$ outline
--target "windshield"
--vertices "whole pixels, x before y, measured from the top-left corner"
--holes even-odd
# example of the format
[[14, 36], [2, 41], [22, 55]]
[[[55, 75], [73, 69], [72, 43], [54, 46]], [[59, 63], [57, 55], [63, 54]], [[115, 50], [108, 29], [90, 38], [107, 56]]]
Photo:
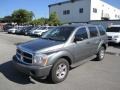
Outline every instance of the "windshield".
[[34, 27], [30, 30], [35, 30], [40, 27], [36, 26]]
[[39, 29], [44, 30], [48, 27], [42, 27]]
[[56, 27], [48, 27], [48, 29], [52, 29]]
[[41, 38], [46, 39], [48, 39], [58, 41], [67, 41], [67, 40], [73, 31], [74, 31], [75, 27], [59, 27], [52, 29], [45, 33]]
[[107, 28], [107, 32], [120, 32], [120, 27], [110, 27], [112, 28]]

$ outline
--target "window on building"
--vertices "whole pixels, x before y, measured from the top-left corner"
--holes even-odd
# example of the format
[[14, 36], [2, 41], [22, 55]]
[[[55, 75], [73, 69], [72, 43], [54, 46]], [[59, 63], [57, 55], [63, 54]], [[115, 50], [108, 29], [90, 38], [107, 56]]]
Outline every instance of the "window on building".
[[79, 13], [83, 13], [83, 8], [80, 8], [79, 11]]
[[69, 14], [70, 14], [70, 10], [66, 10], [66, 13]]
[[117, 18], [117, 15], [115, 15], [115, 18]]
[[93, 8], [93, 12], [96, 13], [97, 13], [97, 9], [95, 8]]
[[96, 27], [89, 27], [90, 36], [91, 38], [96, 37], [98, 36], [98, 32]]
[[70, 14], [70, 10], [64, 10], [63, 13], [63, 15], [67, 15]]

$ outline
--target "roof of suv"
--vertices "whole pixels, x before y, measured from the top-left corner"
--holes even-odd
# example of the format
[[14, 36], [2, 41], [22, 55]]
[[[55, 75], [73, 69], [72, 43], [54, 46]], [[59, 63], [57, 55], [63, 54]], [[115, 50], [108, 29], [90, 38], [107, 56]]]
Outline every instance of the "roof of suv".
[[87, 24], [66, 24], [64, 25], [60, 26], [62, 27], [66, 26], [65, 27], [67, 26], [68, 27], [74, 27], [78, 28], [76, 27], [87, 26], [99, 26], [101, 25], [97, 25]]

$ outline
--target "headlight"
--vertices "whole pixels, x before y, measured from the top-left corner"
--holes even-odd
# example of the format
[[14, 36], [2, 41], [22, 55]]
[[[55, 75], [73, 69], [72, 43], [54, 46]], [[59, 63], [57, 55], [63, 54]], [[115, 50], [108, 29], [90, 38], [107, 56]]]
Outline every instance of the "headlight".
[[47, 55], [43, 54], [35, 54], [33, 60], [33, 64], [38, 65], [45, 66], [47, 64], [48, 60], [48, 59]]
[[114, 36], [114, 38], [119, 38], [119, 36]]

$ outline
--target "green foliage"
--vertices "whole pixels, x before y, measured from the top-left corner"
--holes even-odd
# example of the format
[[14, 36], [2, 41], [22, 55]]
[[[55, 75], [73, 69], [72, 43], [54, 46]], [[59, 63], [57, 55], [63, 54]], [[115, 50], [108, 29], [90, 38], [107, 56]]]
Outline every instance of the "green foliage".
[[54, 12], [53, 14], [52, 12], [49, 18], [50, 19], [44, 18], [42, 18], [36, 19], [30, 22], [30, 24], [37, 25], [46, 25], [47, 24], [51, 26], [56, 26], [61, 24], [56, 13]]
[[46, 18], [38, 18], [40, 19], [36, 19], [30, 22], [30, 24], [37, 25], [44, 25], [48, 23], [48, 19]]
[[60, 25], [60, 22], [56, 13], [57, 12], [54, 12], [50, 14], [49, 19], [49, 25], [54, 26]]
[[18, 23], [19, 24], [26, 23], [32, 21], [34, 15], [32, 11], [28, 11], [23, 9], [18, 9], [20, 10], [15, 10], [12, 14], [13, 21]]
[[11, 23], [13, 21], [12, 16], [5, 16], [5, 17], [0, 19], [0, 22]]

